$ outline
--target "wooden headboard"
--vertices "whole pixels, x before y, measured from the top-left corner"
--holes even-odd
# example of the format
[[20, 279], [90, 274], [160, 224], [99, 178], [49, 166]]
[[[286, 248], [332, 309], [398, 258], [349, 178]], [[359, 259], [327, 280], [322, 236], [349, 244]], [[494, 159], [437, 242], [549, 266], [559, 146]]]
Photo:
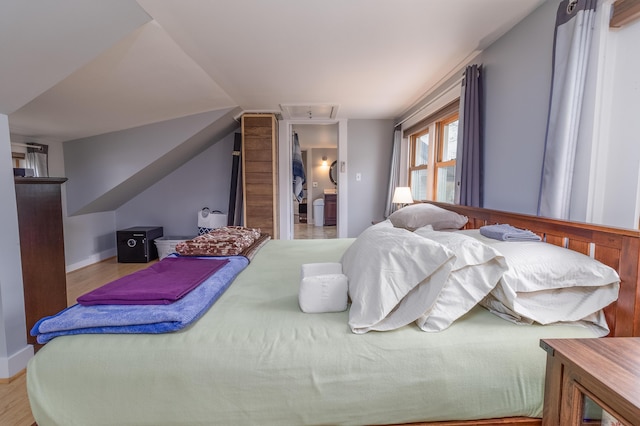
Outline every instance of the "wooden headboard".
[[615, 269], [620, 274], [621, 282], [618, 300], [604, 310], [611, 332], [610, 336], [640, 336], [640, 287], [639, 283], [640, 273], [640, 231], [546, 218], [530, 215], [505, 212], [494, 210], [435, 202], [430, 203], [466, 216], [470, 219], [465, 228], [476, 229], [484, 225], [500, 223], [531, 230], [542, 237], [543, 241], [577, 251], [590, 256]]

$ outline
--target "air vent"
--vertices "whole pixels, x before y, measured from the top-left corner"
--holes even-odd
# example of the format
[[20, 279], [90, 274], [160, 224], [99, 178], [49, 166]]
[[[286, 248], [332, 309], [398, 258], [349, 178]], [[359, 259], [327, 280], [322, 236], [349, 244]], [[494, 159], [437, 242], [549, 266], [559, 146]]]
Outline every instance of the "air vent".
[[327, 119], [335, 119], [337, 115], [338, 105], [324, 104], [281, 104], [280, 106], [282, 113], [284, 119], [306, 119], [310, 120]]

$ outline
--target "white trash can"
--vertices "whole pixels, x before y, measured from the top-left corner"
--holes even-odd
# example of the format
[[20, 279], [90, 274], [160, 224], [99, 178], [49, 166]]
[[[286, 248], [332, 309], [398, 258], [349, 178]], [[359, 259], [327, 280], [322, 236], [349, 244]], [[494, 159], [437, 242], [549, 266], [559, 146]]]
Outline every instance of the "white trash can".
[[313, 201], [313, 205], [314, 225], [317, 226], [323, 226], [324, 222], [324, 200], [323, 198], [319, 198]]

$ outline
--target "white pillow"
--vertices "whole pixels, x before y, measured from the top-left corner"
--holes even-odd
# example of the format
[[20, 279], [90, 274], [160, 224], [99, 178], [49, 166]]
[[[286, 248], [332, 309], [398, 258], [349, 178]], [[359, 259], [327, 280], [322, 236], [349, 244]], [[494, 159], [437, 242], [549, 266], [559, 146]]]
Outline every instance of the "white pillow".
[[461, 229], [468, 221], [467, 217], [431, 204], [425, 203], [418, 203], [400, 209], [391, 214], [388, 218], [395, 227], [400, 228], [404, 228], [412, 231], [427, 225], [431, 225], [434, 230], [451, 229]]
[[[578, 252], [543, 242], [508, 242], [495, 240], [481, 236], [477, 230], [460, 232], [471, 235], [499, 251], [506, 259], [508, 268], [491, 294], [482, 304], [491, 310], [507, 315], [511, 312], [515, 322], [537, 322], [543, 324], [562, 322], [580, 321], [612, 303], [617, 299], [620, 279], [616, 271], [600, 262]], [[507, 308], [500, 310], [498, 302]]]
[[445, 283], [455, 260], [453, 253], [440, 244], [400, 228], [374, 226], [366, 229], [345, 252], [342, 258], [343, 273], [348, 277], [349, 296], [352, 302], [349, 314], [349, 325], [353, 333], [365, 333], [371, 330], [383, 331], [395, 329], [413, 322], [432, 306]]
[[378, 228], [388, 228], [393, 227], [393, 225], [389, 219], [387, 219], [382, 221], [381, 221], [371, 225], [370, 227], [373, 228], [373, 227]]
[[[537, 322], [532, 319], [521, 315], [511, 309], [497, 299], [493, 293], [489, 293], [479, 304], [484, 307], [494, 314], [508, 321], [523, 325], [530, 325]], [[595, 312], [577, 320], [557, 321], [548, 324], [562, 324], [579, 325], [591, 329], [596, 336], [603, 337], [609, 334], [609, 329], [603, 309], [600, 309]]]
[[421, 317], [416, 320], [416, 324], [424, 331], [434, 332], [441, 331], [447, 328], [457, 319], [466, 313], [484, 298], [496, 285], [503, 274], [507, 269], [506, 261], [500, 253], [491, 247], [469, 236], [455, 232], [441, 232], [432, 230], [430, 225], [416, 230], [414, 233], [437, 242], [443, 245], [455, 253], [456, 259], [449, 277], [435, 303]]

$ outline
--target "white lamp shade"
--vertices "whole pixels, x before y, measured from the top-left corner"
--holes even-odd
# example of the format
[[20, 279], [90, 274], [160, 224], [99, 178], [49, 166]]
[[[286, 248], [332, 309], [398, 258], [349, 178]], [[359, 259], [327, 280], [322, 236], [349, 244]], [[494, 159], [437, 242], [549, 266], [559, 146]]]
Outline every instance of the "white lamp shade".
[[393, 195], [392, 202], [402, 204], [413, 204], [413, 199], [411, 193], [410, 187], [396, 187]]

